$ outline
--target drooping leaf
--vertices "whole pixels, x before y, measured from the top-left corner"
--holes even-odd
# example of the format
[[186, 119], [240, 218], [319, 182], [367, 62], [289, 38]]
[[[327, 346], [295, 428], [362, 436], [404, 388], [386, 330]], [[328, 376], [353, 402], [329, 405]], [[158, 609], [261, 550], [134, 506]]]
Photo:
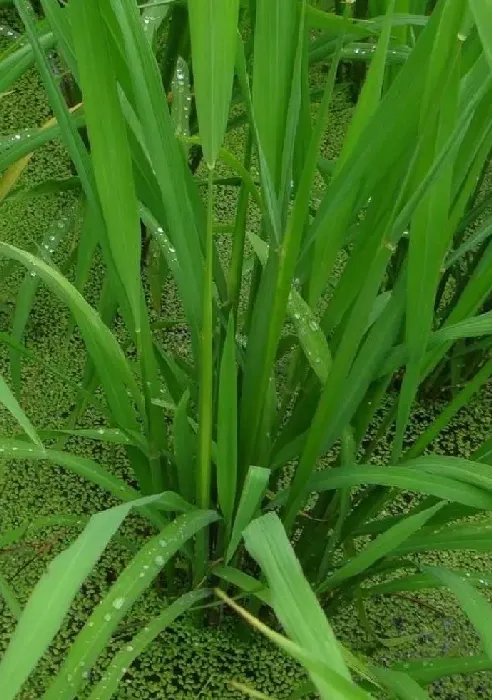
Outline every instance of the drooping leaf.
[[125, 384], [139, 402], [141, 398], [133, 374], [125, 357], [114, 336], [98, 315], [75, 288], [57, 271], [39, 258], [6, 243], [0, 243], [0, 255], [16, 260], [40, 277], [48, 286], [70, 309], [76, 320], [93, 361], [97, 369], [115, 420], [123, 427], [138, 431], [138, 426], [125, 388]]
[[[117, 626], [135, 602], [148, 587], [170, 558], [192, 537], [201, 529], [217, 519], [217, 515], [212, 511], [197, 511], [180, 516], [147, 542], [140, 550], [125, 569], [99, 605], [95, 608], [86, 624], [77, 636], [69, 652], [59, 673], [43, 696], [43, 700], [55, 700], [63, 690], [65, 700], [71, 700], [78, 694], [78, 690], [84, 681], [84, 673], [88, 672], [108, 643]], [[67, 688], [66, 678], [70, 675], [73, 683]]]
[[60, 627], [73, 599], [84, 581], [110, 540], [132, 508], [150, 503], [154, 498], [131, 502], [94, 515], [84, 531], [74, 543], [51, 563], [49, 570], [40, 580], [33, 592], [24, 610], [8, 647], [0, 663], [0, 682], [5, 700], [13, 700], [23, 684], [47, 648]]
[[[39, 279], [35, 272], [27, 272], [18, 290], [12, 324], [12, 337], [14, 341], [21, 342], [34, 301], [35, 295], [39, 286]], [[41, 245], [41, 256], [46, 263], [51, 263], [51, 257], [58, 246], [62, 237], [66, 236], [74, 224], [74, 218], [71, 212], [67, 215], [65, 214], [51, 225], [44, 236]], [[12, 379], [17, 396], [20, 396], [21, 386], [21, 357], [14, 349], [10, 354]]]
[[439, 580], [453, 592], [458, 599], [461, 607], [470, 620], [473, 626], [481, 638], [482, 645], [491, 662], [492, 660], [492, 609], [486, 597], [481, 593], [470, 583], [466, 577], [462, 577], [444, 568], [431, 566], [432, 567], [425, 567], [426, 571]]
[[[433, 474], [428, 474], [407, 467], [367, 466], [354, 465], [349, 467], [334, 468], [318, 472], [313, 475], [306, 488], [305, 497], [312, 491], [334, 490], [346, 487], [367, 484], [373, 484], [396, 487], [402, 489], [435, 496], [445, 500], [453, 501], [479, 509], [492, 510], [492, 498], [488, 491], [449, 477]], [[274, 503], [279, 504], [285, 503], [287, 498], [287, 492], [282, 492], [275, 498]]]
[[145, 651], [152, 641], [166, 629], [175, 619], [210, 595], [210, 590], [205, 589], [189, 592], [184, 594], [164, 609], [160, 615], [146, 622], [145, 627], [126, 644], [112, 659], [107, 671], [88, 697], [88, 700], [109, 700], [117, 691], [118, 685], [127, 670], [138, 656]]
[[460, 674], [464, 675], [484, 671], [490, 671], [492, 667], [491, 659], [486, 655], [479, 656], [468, 656], [462, 657], [458, 656], [426, 658], [417, 660], [411, 660], [407, 662], [401, 662], [393, 664], [392, 669], [398, 671], [402, 671], [410, 676], [423, 685], [427, 685], [438, 679], [448, 676], [452, 676]]
[[381, 683], [395, 693], [395, 697], [405, 700], [430, 700], [430, 696], [426, 692], [412, 677], [405, 673], [391, 669], [371, 666], [370, 668], [372, 672]]

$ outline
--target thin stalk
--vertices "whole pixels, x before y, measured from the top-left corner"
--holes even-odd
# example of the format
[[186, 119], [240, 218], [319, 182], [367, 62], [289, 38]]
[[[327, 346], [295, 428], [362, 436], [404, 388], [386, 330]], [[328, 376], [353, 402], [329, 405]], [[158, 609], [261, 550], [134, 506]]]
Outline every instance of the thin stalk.
[[[235, 329], [237, 326], [237, 316], [240, 296], [244, 251], [249, 195], [249, 189], [244, 180], [241, 180], [241, 184], [234, 227], [234, 235], [232, 253], [232, 257], [229, 274], [228, 285], [228, 297], [229, 303], [233, 316]], [[245, 171], [249, 172], [251, 163], [252, 139], [251, 128], [247, 135], [246, 149], [244, 159], [244, 167]]]
[[[252, 319], [258, 292], [260, 285], [262, 273], [262, 266], [258, 258], [255, 256], [249, 291], [248, 305], [245, 314], [243, 326], [244, 332], [246, 336], [249, 336], [251, 327]], [[265, 237], [264, 227], [262, 227], [261, 237], [264, 241]]]
[[[344, 523], [351, 509], [351, 492], [350, 488], [343, 488], [338, 493], [338, 517], [324, 552], [318, 571], [317, 579], [318, 583], [322, 582], [327, 576], [328, 572], [332, 565], [335, 549], [340, 541]], [[356, 447], [353, 433], [350, 427], [343, 432], [341, 443], [341, 466], [351, 466], [355, 464], [356, 460]]]
[[[197, 466], [198, 470], [197, 481], [197, 505], [201, 508], [208, 509], [210, 502], [212, 427], [213, 415], [213, 177], [214, 171], [210, 167], [208, 176], [206, 243], [203, 282], [203, 311], [201, 335], [200, 380], [198, 416], [198, 453]], [[206, 563], [208, 556], [208, 541], [207, 536], [203, 530], [197, 535], [195, 555], [195, 582], [200, 582], [205, 574]]]

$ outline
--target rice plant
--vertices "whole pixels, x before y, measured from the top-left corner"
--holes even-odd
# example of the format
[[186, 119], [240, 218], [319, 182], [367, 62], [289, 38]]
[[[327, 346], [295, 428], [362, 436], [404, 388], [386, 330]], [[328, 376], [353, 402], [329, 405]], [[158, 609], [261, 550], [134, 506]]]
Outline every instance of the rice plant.
[[[27, 0], [14, 0], [30, 43], [17, 42], [0, 62], [0, 88], [3, 92], [35, 61], [53, 110], [53, 121], [26, 134], [16, 134], [0, 152], [0, 193], [13, 194], [25, 159], [47, 140], [62, 139], [74, 166], [70, 187], [79, 190], [83, 223], [73, 260], [74, 279], [54, 266], [50, 257], [0, 242], [0, 257], [25, 267], [25, 281], [17, 295], [12, 332], [1, 338], [12, 348], [12, 391], [3, 382], [1, 398], [30, 439], [1, 440], [4, 458], [44, 460], [84, 476], [127, 505], [146, 499], [145, 514], [152, 528], [183, 528], [182, 519], [166, 525], [158, 509], [201, 523], [172, 546], [183, 551], [194, 590], [218, 580], [251, 595], [259, 590], [241, 539], [245, 530], [250, 553], [262, 545], [258, 516], [275, 509], [310, 582], [330, 612], [355, 599], [412, 586], [421, 573], [411, 554], [469, 547], [471, 537], [488, 535], [491, 474], [488, 443], [470, 460], [431, 454], [432, 441], [490, 376], [490, 221], [469, 232], [477, 216], [477, 182], [486, 170], [492, 145], [492, 47], [488, 30], [492, 8], [479, 0], [439, 1], [431, 15], [401, 13], [395, 0], [386, 1], [378, 21], [358, 20], [348, 2], [342, 17], [296, 0], [159, 3], [140, 9], [133, 0], [41, 0], [46, 19], [37, 24]], [[24, 330], [38, 285], [43, 284], [67, 306], [88, 352], [86, 368], [71, 419], [54, 448], [45, 446], [18, 404]], [[339, 155], [331, 162], [320, 156], [339, 64], [351, 56], [354, 40], [366, 39], [367, 74]], [[409, 443], [405, 432], [421, 388], [438, 380], [472, 338], [481, 344], [466, 382], [416, 441]], [[89, 644], [93, 624], [101, 636], [84, 663], [94, 665], [112, 628], [95, 612], [44, 698], [74, 697], [83, 681], [77, 644]], [[113, 476], [110, 466], [69, 454], [62, 446], [67, 434], [124, 444], [137, 488]], [[161, 344], [170, 320], [159, 317], [160, 301], [173, 280], [187, 325], [182, 347], [171, 353]], [[219, 253], [216, 208], [224, 178], [238, 188], [228, 256]], [[50, 641], [71, 600], [67, 599], [10, 686], [12, 698]], [[0, 671], [7, 675], [35, 606], [44, 604], [42, 579], [25, 611]], [[80, 102], [69, 106], [46, 50], [53, 46], [80, 93]], [[104, 259], [104, 279], [97, 309], [88, 302], [83, 291], [97, 251]], [[100, 404], [107, 427], [81, 430], [77, 423], [89, 402]], [[242, 123], [247, 129], [242, 162], [224, 147], [225, 134]], [[321, 94], [310, 85], [311, 66], [323, 62], [328, 68]], [[406, 512], [393, 510], [399, 493], [410, 491], [419, 496]], [[374, 453], [385, 434], [391, 435], [391, 456], [379, 464]], [[76, 572], [75, 591], [111, 535]], [[456, 264], [479, 245], [473, 264], [457, 273]], [[484, 513], [479, 525], [459, 518]], [[371, 585], [376, 573], [386, 581]], [[336, 663], [335, 642], [329, 660]]]

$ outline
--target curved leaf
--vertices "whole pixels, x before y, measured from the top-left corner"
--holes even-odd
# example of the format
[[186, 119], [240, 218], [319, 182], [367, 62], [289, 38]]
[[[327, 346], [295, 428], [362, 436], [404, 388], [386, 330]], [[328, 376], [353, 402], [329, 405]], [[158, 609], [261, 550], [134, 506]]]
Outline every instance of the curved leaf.
[[470, 620], [481, 639], [482, 645], [490, 660], [492, 661], [492, 609], [486, 597], [478, 591], [468, 580], [450, 571], [443, 568], [426, 566], [424, 569], [452, 591], [458, 599], [461, 607]]
[[0, 246], [0, 256], [15, 259], [41, 278], [54, 294], [60, 298], [69, 308], [75, 318], [98, 373], [114, 417], [122, 428], [138, 431], [139, 429], [126, 389], [128, 389], [137, 402], [141, 401], [140, 393], [129, 365], [115, 337], [94, 309], [89, 305], [78, 291], [56, 270], [37, 257], [1, 241]]
[[[492, 495], [487, 491], [451, 478], [429, 474], [407, 467], [373, 466], [369, 465], [363, 466], [356, 465], [348, 467], [334, 468], [317, 472], [313, 475], [308, 483], [305, 494], [316, 491], [334, 490], [347, 487], [371, 484], [392, 487], [435, 496], [441, 499], [453, 501], [479, 509], [492, 510]], [[274, 505], [286, 503], [288, 492], [284, 491], [273, 500]]]
[[[173, 555], [192, 537], [203, 528], [219, 518], [213, 511], [201, 511], [197, 510], [179, 517], [146, 543], [128, 565], [102, 601], [94, 610], [73, 644], [58, 675], [43, 696], [41, 700], [54, 700], [60, 698], [60, 692], [65, 700], [71, 700], [77, 695], [87, 673], [95, 663], [99, 655], [107, 645], [116, 628], [135, 602], [148, 587]], [[67, 687], [67, 677], [70, 677], [70, 683]]]
[[178, 617], [196, 604], [210, 595], [210, 590], [204, 589], [203, 590], [191, 591], [183, 595], [164, 609], [160, 615], [147, 622], [144, 628], [134, 637], [114, 656], [102, 678], [88, 697], [88, 700], [109, 700], [116, 692], [119, 684], [126, 671], [139, 655], [144, 652], [153, 640], [160, 634]]
[[12, 415], [30, 438], [39, 448], [43, 449], [42, 443], [35, 429], [22, 409], [14, 395], [1, 375], [0, 376], [0, 402]]
[[[422, 573], [409, 576], [406, 575], [400, 578], [374, 585], [361, 587], [359, 590], [365, 596], [381, 595], [405, 592], [412, 592], [430, 589], [439, 588], [445, 585], [442, 580], [438, 579], [430, 573]], [[463, 570], [451, 572], [462, 578], [466, 578], [468, 582], [477, 586], [480, 585], [487, 587], [492, 586], [492, 572], [472, 572]]]
[[351, 560], [344, 564], [319, 587], [320, 591], [331, 590], [347, 579], [361, 574], [382, 558], [391, 554], [399, 545], [424, 526], [427, 521], [432, 517], [443, 507], [444, 503], [440, 503], [415, 515], [409, 516], [389, 529], [367, 545], [364, 549], [357, 553]]
[[92, 517], [84, 531], [71, 546], [52, 561], [48, 570], [39, 581], [29, 599], [0, 664], [0, 683], [3, 700], [13, 700], [32, 670], [48, 647], [60, 627], [73, 599], [110, 540], [132, 508], [138, 508], [156, 499], [152, 497], [119, 506], [97, 514]]
[[463, 657], [429, 658], [394, 664], [391, 669], [398, 671], [403, 671], [420, 683], [426, 685], [442, 677], [463, 674], [467, 674], [492, 670], [492, 662], [487, 655], [473, 657], [467, 656]]

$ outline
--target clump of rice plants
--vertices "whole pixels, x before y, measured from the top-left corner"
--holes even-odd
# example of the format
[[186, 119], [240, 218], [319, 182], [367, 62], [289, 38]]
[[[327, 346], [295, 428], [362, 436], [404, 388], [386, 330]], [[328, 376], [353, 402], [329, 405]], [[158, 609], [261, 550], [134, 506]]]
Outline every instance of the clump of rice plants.
[[[30, 132], [14, 134], [0, 149], [0, 200], [67, 188], [79, 195], [80, 236], [68, 265], [75, 269], [74, 282], [50, 258], [65, 230], [63, 224], [33, 252], [0, 241], [0, 257], [25, 268], [25, 279], [16, 297], [12, 332], [4, 338], [12, 351], [12, 377], [1, 379], [0, 398], [25, 432], [25, 439], [0, 441], [4, 458], [40, 460], [71, 470], [111, 493], [122, 504], [93, 517], [80, 537], [58, 558], [32, 594], [0, 666], [0, 683], [7, 699], [15, 696], [58, 630], [76, 592], [132, 507], [149, 521], [149, 537], [87, 621], [43, 698], [73, 698], [86, 686], [91, 699], [113, 696], [125, 669], [169, 623], [188, 608], [218, 605], [205, 600], [216, 583], [274, 608], [321, 697], [369, 697], [350, 674], [361, 674], [360, 661], [341, 651], [307, 581], [330, 613], [354, 600], [364, 621], [364, 596], [411, 588], [419, 575], [455, 589], [462, 604], [468, 594], [487, 615], [483, 601], [450, 572], [423, 570], [410, 554], [469, 547], [478, 536], [488, 542], [488, 513], [492, 508], [489, 442], [470, 460], [431, 454], [431, 443], [490, 376], [490, 221], [479, 221], [483, 207], [477, 198], [492, 148], [490, 8], [476, 0], [438, 3], [430, 15], [421, 8], [403, 14], [395, 0], [386, 2], [379, 18], [363, 21], [349, 2], [340, 16], [301, 1], [273, 0], [136, 4], [133, 0], [41, 0], [45, 18], [38, 23], [27, 0], [14, 0], [26, 31], [0, 59], [0, 89], [4, 91], [35, 62], [51, 105], [53, 118]], [[60, 428], [58, 445], [50, 448], [20, 406], [22, 338], [38, 285], [43, 284], [68, 308], [88, 352], [85, 372], [69, 424]], [[182, 553], [189, 588], [139, 631], [128, 648], [118, 653], [104, 678], [89, 690], [89, 672], [128, 610], [163, 569], [168, 592], [175, 594], [174, 554]], [[369, 66], [339, 156], [327, 161], [320, 153], [340, 62], [361, 51]], [[36, 148], [54, 138], [62, 141], [73, 163], [74, 176], [22, 191], [17, 182]], [[448, 372], [458, 385], [441, 412], [416, 440], [408, 441], [407, 427], [418, 393]], [[110, 466], [71, 454], [63, 445], [67, 434], [123, 445], [133, 476], [132, 485], [112, 473]], [[183, 347], [171, 353], [164, 342], [174, 319], [160, 318], [161, 299], [173, 280], [183, 318]], [[369, 677], [400, 698], [416, 692], [418, 668], [412, 674], [375, 673]], [[318, 646], [318, 636], [300, 634], [310, 609], [328, 641], [326, 659], [312, 659], [303, 647]], [[292, 622], [275, 603], [296, 580], [303, 591], [302, 609]], [[83, 292], [98, 253], [105, 263], [99, 304], [91, 305]], [[237, 206], [229, 223], [216, 221], [223, 181], [237, 188]], [[241, 124], [247, 130], [242, 161], [224, 148], [224, 135]], [[107, 425], [83, 430], [77, 425], [88, 404], [97, 402]], [[392, 436], [388, 464], [372, 459], [380, 439]], [[312, 66], [323, 62], [327, 70], [322, 91], [311, 85]], [[472, 344], [474, 360], [462, 383], [459, 359]], [[408, 491], [418, 496], [404, 512], [394, 505]], [[76, 82], [68, 105], [60, 74]], [[226, 255], [221, 254], [218, 233], [231, 235]], [[15, 596], [4, 581], [1, 592], [17, 611]], [[277, 545], [261, 549], [269, 532]], [[265, 584], [250, 554], [266, 572]], [[290, 565], [277, 572], [281, 555]], [[223, 178], [221, 162], [232, 174]]]

